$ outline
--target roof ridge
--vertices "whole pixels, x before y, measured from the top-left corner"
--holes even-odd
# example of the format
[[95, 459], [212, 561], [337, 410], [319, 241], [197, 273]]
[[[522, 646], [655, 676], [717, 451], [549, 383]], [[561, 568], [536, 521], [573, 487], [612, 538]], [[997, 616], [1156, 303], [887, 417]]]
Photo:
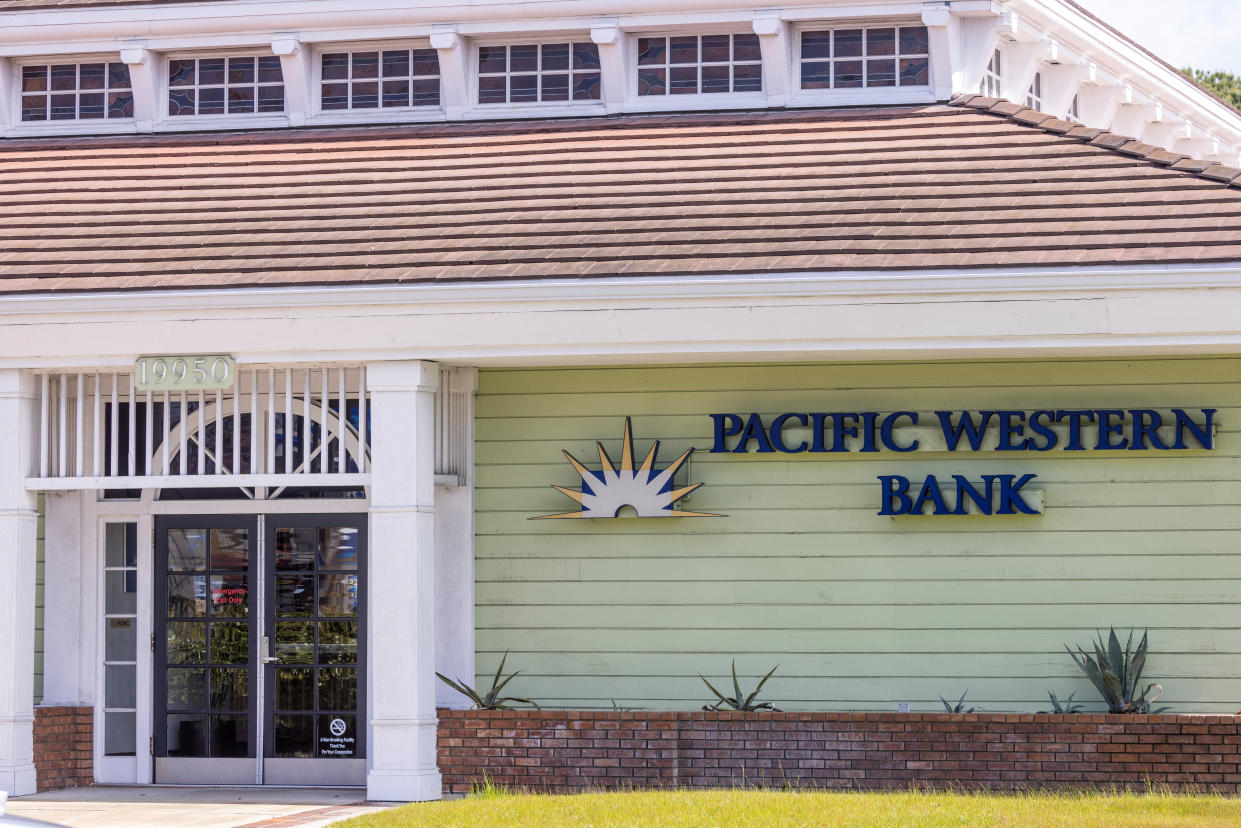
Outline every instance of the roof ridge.
[[970, 94], [965, 94], [951, 100], [949, 105], [983, 111], [1029, 127], [1080, 140], [1084, 143], [1110, 150], [1126, 156], [1139, 158], [1160, 166], [1187, 173], [1241, 190], [1241, 169], [1211, 161], [1197, 159], [1140, 141], [1131, 137], [1069, 121], [1004, 99]]

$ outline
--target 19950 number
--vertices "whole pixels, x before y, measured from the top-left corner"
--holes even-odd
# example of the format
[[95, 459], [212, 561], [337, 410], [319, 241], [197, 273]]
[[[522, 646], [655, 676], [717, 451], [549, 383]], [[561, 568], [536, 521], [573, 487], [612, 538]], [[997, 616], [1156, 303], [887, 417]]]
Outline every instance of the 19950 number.
[[143, 391], [187, 390], [211, 390], [231, 388], [235, 382], [235, 364], [232, 357], [225, 355], [188, 355], [182, 356], [140, 357], [135, 364], [134, 373], [135, 389]]

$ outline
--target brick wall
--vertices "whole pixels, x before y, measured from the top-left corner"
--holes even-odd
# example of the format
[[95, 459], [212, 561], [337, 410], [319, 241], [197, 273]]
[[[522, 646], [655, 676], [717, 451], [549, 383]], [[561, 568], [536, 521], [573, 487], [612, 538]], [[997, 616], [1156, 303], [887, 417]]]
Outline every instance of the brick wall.
[[43, 791], [91, 785], [93, 781], [93, 712], [91, 707], [55, 706], [35, 707], [34, 738], [34, 756], [38, 791]]
[[613, 787], [666, 787], [799, 786], [817, 788], [884, 788], [946, 785], [993, 789], [1114, 785], [1141, 788], [1149, 782], [1173, 787], [1194, 786], [1232, 793], [1241, 791], [1241, 717], [1208, 715], [1158, 715], [1146, 716], [1011, 714], [788, 713], [745, 714], [696, 712], [457, 711], [439, 710], [438, 755], [446, 792], [463, 793], [486, 778], [498, 785], [559, 793]]

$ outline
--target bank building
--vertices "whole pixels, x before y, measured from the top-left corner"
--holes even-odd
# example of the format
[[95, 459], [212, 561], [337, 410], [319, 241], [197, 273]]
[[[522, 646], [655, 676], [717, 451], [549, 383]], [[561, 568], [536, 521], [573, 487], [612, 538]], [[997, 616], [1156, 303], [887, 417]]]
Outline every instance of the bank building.
[[[711, 760], [723, 780], [729, 759], [685, 747], [713, 683], [735, 663], [746, 687], [779, 664], [763, 691], [788, 720], [881, 722], [942, 711], [940, 695], [1016, 720], [1046, 708], [1048, 689], [1106, 711], [1065, 650], [1110, 629], [1150, 631], [1146, 672], [1174, 711], [1222, 728], [1241, 704], [1241, 504], [1241, 114], [1071, 0], [790, 0], [774, 7], [737, 0], [484, 0], [466, 5], [382, 0], [2, 0], [0, 29], [0, 789], [15, 796], [65, 784], [363, 785], [372, 800], [430, 800], [468, 785], [471, 766], [537, 789], [540, 777], [640, 783]], [[534, 741], [507, 745], [436, 672], [485, 689], [504, 657], [512, 693], [542, 707], [495, 714]], [[747, 766], [864, 786], [887, 766], [783, 749]], [[890, 748], [904, 780], [986, 772]], [[564, 744], [576, 728], [610, 733], [640, 719], [646, 754], [603, 734], [593, 756]], [[1200, 782], [1241, 783], [1234, 764], [1177, 767]], [[1062, 766], [1069, 781], [1103, 770]], [[656, 726], [683, 728], [657, 746]]]

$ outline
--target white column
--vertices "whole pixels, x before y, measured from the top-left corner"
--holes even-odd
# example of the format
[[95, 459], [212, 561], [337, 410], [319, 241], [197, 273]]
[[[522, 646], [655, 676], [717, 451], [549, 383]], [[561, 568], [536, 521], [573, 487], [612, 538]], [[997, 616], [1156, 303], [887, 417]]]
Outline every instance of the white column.
[[34, 377], [15, 369], [0, 370], [0, 485], [0, 593], [0, 790], [16, 797], [36, 792], [33, 752], [33, 699], [37, 506], [37, 498], [24, 489], [24, 479], [34, 471], [37, 435], [36, 395]]
[[14, 99], [14, 92], [17, 88], [16, 82], [13, 76], [13, 65], [11, 59], [6, 57], [0, 57], [0, 131], [6, 131], [14, 126], [19, 114], [15, 117], [14, 113], [18, 112], [20, 101]]
[[88, 604], [88, 588], [98, 585], [94, 578], [85, 578], [83, 548], [94, 539], [93, 531], [83, 539], [82, 492], [49, 492], [44, 501], [45, 519], [44, 565], [45, 569], [44, 604], [44, 704], [82, 705], [89, 702], [93, 696], [89, 684], [94, 675], [84, 658], [86, 650], [94, 654], [94, 648], [83, 646], [92, 640], [83, 636], [83, 629], [96, 629], [83, 615]]
[[367, 799], [379, 801], [418, 801], [441, 798], [441, 778], [436, 765], [435, 659], [435, 522], [434, 497], [435, 394], [438, 384], [438, 365], [429, 362], [407, 361], [368, 364], [367, 380], [370, 393], [372, 463], [368, 587], [368, 683], [370, 703]]
[[[460, 440], [462, 453], [459, 458], [456, 485], [438, 486], [436, 492], [435, 572], [436, 626], [436, 671], [452, 677], [459, 676], [472, 683], [475, 675], [474, 512], [473, 450], [474, 436], [474, 401], [477, 385], [477, 369], [462, 367], [450, 370], [447, 383], [448, 393], [454, 398], [451, 407], [454, 419], [448, 439]], [[468, 704], [463, 697], [441, 682], [436, 681], [437, 706], [460, 707]]]

